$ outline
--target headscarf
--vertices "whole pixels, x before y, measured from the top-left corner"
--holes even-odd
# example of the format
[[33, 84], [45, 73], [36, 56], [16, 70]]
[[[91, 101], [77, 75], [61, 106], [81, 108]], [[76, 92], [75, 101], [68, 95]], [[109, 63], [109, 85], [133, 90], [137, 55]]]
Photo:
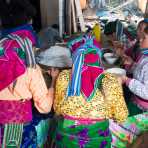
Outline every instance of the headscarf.
[[0, 41], [0, 83], [0, 91], [5, 88], [7, 87], [13, 82], [20, 76], [25, 73], [27, 67], [32, 67], [33, 69], [36, 65], [35, 59], [32, 47], [36, 44], [35, 36], [34, 38], [33, 29], [31, 32], [31, 28], [33, 28], [29, 25], [27, 25], [27, 27], [18, 30], [18, 29], [9, 32], [12, 32], [8, 34]]
[[[86, 99], [86, 100], [90, 100], [92, 99], [97, 88], [100, 87], [102, 78], [103, 78], [103, 69], [101, 66], [101, 50], [96, 46], [93, 43], [94, 38], [91, 36], [84, 36], [84, 37], [75, 40], [69, 43], [69, 46], [73, 52], [72, 56], [73, 64], [71, 78], [71, 80], [70, 80], [67, 92], [67, 96], [79, 96], [81, 92]], [[79, 44], [78, 43], [78, 42], [82, 44], [76, 48], [72, 48]]]

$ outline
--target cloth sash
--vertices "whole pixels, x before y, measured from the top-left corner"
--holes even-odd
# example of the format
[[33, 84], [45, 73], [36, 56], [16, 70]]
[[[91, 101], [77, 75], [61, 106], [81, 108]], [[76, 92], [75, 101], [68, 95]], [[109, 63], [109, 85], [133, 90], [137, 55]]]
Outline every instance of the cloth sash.
[[16, 123], [18, 124], [30, 122], [32, 119], [32, 107], [31, 100], [19, 101], [21, 100], [17, 101], [19, 100], [14, 101], [6, 100], [0, 100], [0, 110], [1, 108], [0, 115], [0, 124]]

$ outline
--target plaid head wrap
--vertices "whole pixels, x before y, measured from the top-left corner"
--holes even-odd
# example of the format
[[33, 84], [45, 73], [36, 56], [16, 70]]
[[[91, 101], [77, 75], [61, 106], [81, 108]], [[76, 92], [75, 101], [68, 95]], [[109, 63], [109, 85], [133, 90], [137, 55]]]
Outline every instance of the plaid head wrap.
[[30, 30], [30, 28], [28, 29], [24, 28], [26, 29], [22, 29], [14, 31], [10, 33], [4, 38], [0, 41], [0, 74], [1, 72], [0, 79], [0, 90], [4, 89], [5, 88], [10, 84], [13, 82], [21, 75], [26, 71], [26, 67], [32, 67], [32, 68], [36, 66], [35, 58], [34, 56], [33, 49], [32, 49], [36, 42], [35, 43], [35, 38], [33, 34]]
[[77, 41], [82, 42], [79, 40], [75, 40], [69, 43], [69, 46], [73, 52], [73, 54], [72, 58], [73, 62], [72, 73], [67, 92], [67, 96], [79, 96], [81, 92], [87, 100], [89, 100], [93, 97], [96, 90], [99, 86], [101, 84], [101, 80], [104, 75], [103, 74], [103, 69], [101, 66], [101, 50], [93, 44], [93, 42], [94, 38], [90, 36], [86, 36], [82, 37], [82, 39], [84, 42], [79, 47], [74, 50], [72, 48], [73, 46], [72, 45], [76, 42], [77, 45]]

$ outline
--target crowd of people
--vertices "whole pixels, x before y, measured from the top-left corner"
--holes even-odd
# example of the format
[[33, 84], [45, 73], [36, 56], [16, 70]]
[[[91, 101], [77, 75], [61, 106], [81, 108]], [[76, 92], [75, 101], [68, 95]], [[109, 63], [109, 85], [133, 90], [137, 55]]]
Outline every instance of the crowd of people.
[[[54, 46], [45, 50], [40, 49], [37, 55], [34, 49], [40, 47], [36, 33], [31, 24], [31, 19], [36, 13], [32, 5], [27, 0], [23, 1], [15, 0], [0, 0], [0, 15], [3, 27], [2, 31], [2, 36], [0, 42], [0, 147], [5, 148], [9, 147], [24, 148], [39, 148], [37, 147], [57, 148], [127, 148], [128, 145], [134, 143], [137, 138], [143, 133], [148, 131], [148, 18], [143, 19], [137, 27], [137, 38], [132, 36], [119, 20], [107, 23], [104, 30], [107, 39], [111, 42], [117, 56], [119, 56], [122, 62], [122, 66], [127, 70], [127, 76], [119, 76], [106, 72], [105, 68], [102, 62], [102, 43], [96, 39], [95, 35], [90, 32], [86, 33], [66, 42], [67, 47]], [[47, 86], [43, 75], [42, 68], [46, 67], [46, 72], [51, 78], [50, 84]], [[126, 96], [123, 87], [127, 88], [131, 95]], [[43, 131], [45, 124], [48, 127]]]

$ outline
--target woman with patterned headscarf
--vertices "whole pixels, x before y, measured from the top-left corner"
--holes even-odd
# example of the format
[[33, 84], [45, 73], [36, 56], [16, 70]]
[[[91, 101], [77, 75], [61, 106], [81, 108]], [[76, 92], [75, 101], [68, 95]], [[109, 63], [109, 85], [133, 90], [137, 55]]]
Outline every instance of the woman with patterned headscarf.
[[105, 73], [101, 65], [101, 53], [99, 47], [95, 46], [93, 37], [89, 36], [84, 36], [76, 39], [72, 41], [68, 44], [72, 52], [73, 65], [71, 70], [63, 70], [59, 75], [57, 79], [54, 103], [54, 109], [56, 114], [55, 118], [57, 122], [53, 125], [56, 125], [54, 137], [55, 144], [57, 148], [74, 148], [79, 147], [84, 148], [88, 147], [111, 148], [111, 137], [109, 129], [109, 124], [108, 119], [111, 118], [118, 122], [122, 122], [127, 118], [128, 112], [124, 101], [123, 94], [121, 86], [116, 77], [108, 73]]
[[117, 147], [123, 148], [127, 147], [128, 144], [131, 144], [135, 142], [136, 138], [142, 134], [148, 131], [148, 24], [147, 24], [144, 29], [140, 43], [139, 55], [136, 61], [134, 61], [130, 58], [126, 56], [124, 63], [126, 63], [130, 68], [133, 74], [133, 78], [125, 76], [121, 77], [121, 79], [122, 83], [126, 85], [132, 93], [132, 95], [128, 103], [127, 102], [129, 112], [129, 116], [125, 122], [121, 124], [118, 124], [113, 121], [110, 122], [110, 127], [112, 134], [113, 139], [112, 144], [113, 147]]
[[[41, 113], [46, 113], [50, 112], [52, 106], [54, 89], [53, 87], [48, 90], [45, 83], [40, 69], [36, 62], [32, 48], [36, 46], [36, 39], [35, 34], [31, 25], [25, 24], [22, 26], [18, 26], [14, 28], [9, 29], [5, 31], [5, 37], [0, 40], [0, 147], [14, 147], [19, 148], [21, 147], [26, 148], [30, 146], [33, 147], [37, 147], [36, 137], [34, 137], [35, 126], [34, 128], [32, 125], [30, 129], [29, 126], [32, 121], [32, 99], [37, 110]], [[55, 82], [55, 71], [52, 71], [52, 75], [54, 75], [52, 80]]]

